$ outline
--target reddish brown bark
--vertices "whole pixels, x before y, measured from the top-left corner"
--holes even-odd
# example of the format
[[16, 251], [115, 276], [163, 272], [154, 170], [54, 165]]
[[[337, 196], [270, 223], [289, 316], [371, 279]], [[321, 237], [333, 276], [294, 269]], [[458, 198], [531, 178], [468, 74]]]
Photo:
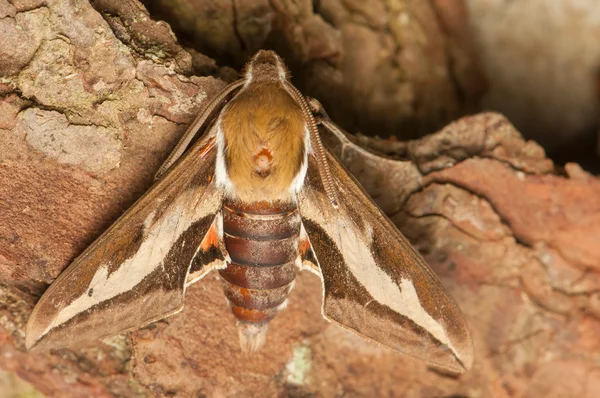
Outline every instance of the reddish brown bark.
[[471, 38], [466, 10], [462, 0], [429, 1], [413, 0], [322, 0], [318, 1], [264, 0], [256, 1], [144, 0], [152, 11], [169, 22], [175, 31], [201, 51], [241, 67], [254, 52], [261, 48], [272, 48], [284, 57], [294, 76], [294, 82], [305, 94], [319, 98], [332, 117], [343, 127], [355, 131], [377, 131], [381, 136], [396, 135], [406, 138], [432, 132], [458, 117], [477, 109], [486, 84]]
[[600, 292], [598, 237], [600, 233], [600, 181], [573, 164], [557, 171], [537, 144], [525, 141], [504, 118], [496, 114], [483, 114], [458, 120], [437, 133], [416, 141], [397, 142], [358, 138], [361, 146], [387, 153], [388, 157], [377, 156], [347, 142], [330, 142], [345, 163], [393, 220], [424, 254], [457, 299], [471, 324], [476, 350], [474, 370], [456, 379], [431, 372], [425, 364], [361, 339], [323, 320], [320, 313], [321, 283], [315, 275], [300, 273], [288, 307], [272, 321], [266, 349], [250, 359], [241, 355], [234, 321], [215, 273], [188, 289], [184, 312], [139, 331], [79, 350], [62, 350], [50, 353], [24, 352], [24, 326], [38, 296], [60, 271], [149, 187], [153, 174], [197, 111], [225, 83], [215, 78], [188, 77], [174, 56], [152, 57], [123, 46], [104, 19], [86, 3], [79, 3], [76, 13], [71, 2], [35, 2], [1, 5], [0, 27], [6, 40], [0, 41], [1, 63], [0, 138], [0, 366], [26, 380], [46, 395], [83, 397], [172, 395], [177, 396], [260, 396], [316, 394], [320, 396], [401, 396], [594, 397], [600, 395], [600, 373], [596, 368], [596, 353], [600, 351]]

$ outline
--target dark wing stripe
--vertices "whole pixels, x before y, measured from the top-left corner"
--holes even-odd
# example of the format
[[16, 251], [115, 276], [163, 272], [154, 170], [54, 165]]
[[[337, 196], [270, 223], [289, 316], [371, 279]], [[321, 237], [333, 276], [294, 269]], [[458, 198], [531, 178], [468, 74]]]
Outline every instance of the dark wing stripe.
[[[469, 366], [472, 359], [472, 348], [469, 332], [459, 308], [421, 257], [383, 214], [333, 156], [328, 153], [332, 177], [340, 198], [339, 208], [335, 209], [329, 201], [320, 181], [315, 160], [311, 160], [304, 189], [299, 193], [299, 206], [302, 219], [323, 277], [325, 290], [324, 315], [367, 337], [398, 350], [454, 370]], [[329, 243], [323, 244], [323, 236], [327, 236]], [[349, 292], [341, 296], [338, 292]]]
[[[193, 236], [188, 238], [187, 246], [179, 241], [196, 218], [197, 214], [188, 213], [188, 205], [196, 203], [193, 191], [188, 190], [185, 194], [181, 194], [162, 215], [157, 221], [153, 211], [144, 221], [144, 239], [135, 254], [123, 262], [113, 273], [109, 275], [107, 266], [112, 261], [109, 257], [107, 262], [101, 262], [85, 291], [93, 289], [94, 295], [83, 294], [66, 306], [60, 309], [53, 320], [47, 327], [46, 332], [70, 319], [78, 313], [89, 309], [95, 305], [112, 299], [122, 293], [132, 290], [159, 267], [162, 273], [156, 281], [164, 291], [167, 280], [174, 276], [184, 282], [187, 275], [187, 268], [198, 245], [191, 245]], [[191, 209], [202, 214], [213, 214], [219, 203], [210, 203], [219, 200], [213, 197], [211, 201], [206, 200]], [[175, 245], [181, 245], [178, 254], [188, 254], [187, 261], [183, 261], [186, 257], [168, 257], [169, 253], [176, 249]], [[212, 221], [213, 216], [206, 225], [206, 230]], [[181, 281], [178, 287], [184, 286]], [[199, 196], [203, 199], [204, 195]]]
[[[331, 239], [323, 229], [311, 221], [305, 219], [305, 226], [312, 231], [311, 242], [314, 251], [320, 253], [327, 252], [331, 254], [327, 259], [328, 273], [337, 277], [333, 278], [324, 278], [323, 282], [327, 297], [324, 304], [324, 313], [333, 320], [340, 323], [360, 334], [361, 326], [370, 321], [365, 316], [363, 309], [367, 307], [374, 313], [380, 314], [381, 320], [391, 322], [381, 328], [371, 328], [378, 334], [383, 336], [379, 337], [371, 335], [368, 337], [376, 341], [383, 341], [391, 338], [396, 340], [394, 347], [408, 346], [418, 344], [424, 348], [427, 344], [427, 340], [434, 340], [434, 344], [443, 345], [440, 341], [431, 336], [425, 329], [407, 317], [376, 301], [373, 297], [348, 268], [344, 262], [342, 253], [338, 252], [336, 243]], [[401, 325], [405, 328], [409, 329], [409, 333], [389, 333], [390, 325]], [[343, 308], [351, 303], [356, 306], [357, 310], [346, 313]], [[414, 336], [420, 336], [420, 344], [414, 341]], [[338, 304], [342, 302], [346, 304], [342, 306]], [[349, 285], [353, 289], [348, 289]]]
[[39, 301], [28, 322], [26, 344], [29, 349], [33, 346], [57, 347], [95, 339], [138, 327], [176, 312], [182, 308], [185, 283], [191, 263], [205, 235], [221, 208], [222, 192], [213, 182], [216, 150], [213, 138], [200, 141], [126, 213], [63, 272]]

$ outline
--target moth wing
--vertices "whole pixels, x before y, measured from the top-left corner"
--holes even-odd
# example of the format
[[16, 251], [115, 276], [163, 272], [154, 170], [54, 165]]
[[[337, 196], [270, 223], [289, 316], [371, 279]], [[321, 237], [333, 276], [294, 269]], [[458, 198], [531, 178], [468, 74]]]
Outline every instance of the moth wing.
[[213, 181], [216, 151], [214, 137], [198, 142], [181, 160], [69, 266], [50, 286], [34, 308], [27, 325], [26, 348], [57, 348], [106, 337], [147, 324], [182, 310], [186, 283], [192, 264], [194, 282], [211, 270], [222, 265], [225, 256], [218, 231], [222, 194]]
[[316, 160], [311, 156], [304, 188], [299, 192], [298, 203], [303, 225], [313, 253], [307, 253], [305, 260], [316, 262], [315, 266], [320, 270], [324, 287], [323, 315], [328, 319], [362, 336], [409, 355], [423, 359], [454, 372], [462, 372], [471, 366], [473, 354], [472, 341], [464, 316], [454, 300], [421, 256], [366, 194], [355, 179], [347, 173], [339, 161], [327, 149], [327, 155], [334, 186], [338, 193], [339, 207], [334, 208], [322, 185]]

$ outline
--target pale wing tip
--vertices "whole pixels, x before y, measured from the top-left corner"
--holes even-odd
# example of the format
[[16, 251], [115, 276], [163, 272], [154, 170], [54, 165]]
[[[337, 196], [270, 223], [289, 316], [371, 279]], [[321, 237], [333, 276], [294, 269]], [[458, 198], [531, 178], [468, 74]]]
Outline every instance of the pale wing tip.
[[458, 360], [463, 369], [461, 373], [469, 370], [472, 368], [474, 360], [474, 349], [472, 340], [469, 340], [463, 347], [457, 357]]
[[51, 333], [47, 333], [46, 325], [40, 317], [36, 315], [37, 313], [34, 308], [34, 311], [31, 315], [26, 326], [25, 335], [25, 347], [27, 351], [35, 351], [37, 352], [49, 350], [55, 348], [60, 348], [60, 346], [54, 346], [53, 337]]
[[474, 360], [474, 345], [471, 333], [469, 328], [465, 325], [462, 329], [461, 337], [453, 339], [453, 343], [454, 347], [453, 352], [455, 356], [456, 361], [462, 368], [460, 373], [468, 371], [472, 368]]
[[471, 351], [468, 356], [460, 358], [462, 366], [463, 366], [465, 372], [471, 369], [473, 365], [474, 357], [473, 359], [473, 354]]
[[38, 333], [37, 333], [33, 330], [34, 328], [31, 323], [31, 317], [26, 327], [25, 346], [26, 350], [29, 351], [36, 350], [39, 346], [38, 342], [39, 343], [42, 338], [42, 336]]
[[37, 339], [31, 338], [27, 332], [25, 342], [25, 347], [27, 351], [31, 351], [35, 349], [37, 341]]
[[444, 363], [436, 361], [427, 361], [430, 367], [441, 373], [448, 374], [452, 376], [459, 376], [467, 372], [471, 369], [472, 365], [472, 361], [468, 363], [458, 359], [459, 358], [454, 358]]
[[446, 355], [426, 358], [422, 356], [412, 355], [411, 356], [421, 359], [428, 363], [428, 366], [440, 373], [447, 374], [453, 376], [459, 376], [465, 373], [471, 369], [473, 364], [473, 358], [472, 351], [465, 351], [460, 353], [460, 357], [457, 353], [447, 351]]
[[350, 332], [355, 334], [368, 341], [382, 346], [404, 355], [419, 359], [425, 362], [431, 367], [448, 374], [455, 375], [462, 374], [471, 369], [474, 358], [474, 351], [473, 344], [470, 333], [468, 329], [463, 329], [464, 333], [461, 338], [457, 338], [452, 341], [452, 347], [445, 345], [436, 345], [424, 350], [411, 351], [407, 346], [377, 338], [363, 331], [360, 331], [353, 327], [341, 322], [327, 312], [324, 304], [322, 312], [324, 319]]
[[455, 345], [452, 349], [444, 344], [444, 349], [447, 353], [446, 359], [441, 364], [436, 361], [430, 361], [434, 366], [443, 368], [454, 373], [461, 374], [469, 371], [472, 367], [474, 359], [474, 350], [472, 341], [469, 336], [469, 339], [458, 344], [455, 341]]

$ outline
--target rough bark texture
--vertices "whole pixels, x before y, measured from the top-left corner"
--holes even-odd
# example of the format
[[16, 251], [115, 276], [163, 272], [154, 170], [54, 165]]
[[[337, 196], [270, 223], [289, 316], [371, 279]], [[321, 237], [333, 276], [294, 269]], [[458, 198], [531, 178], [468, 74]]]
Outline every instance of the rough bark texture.
[[[600, 371], [596, 368], [600, 346], [600, 245], [600, 181], [572, 163], [558, 172], [537, 144], [524, 141], [506, 119], [494, 113], [460, 119], [433, 135], [416, 141], [402, 142], [357, 138], [361, 146], [386, 153], [387, 157], [376, 156], [349, 142], [330, 142], [347, 166], [406, 235], [415, 243], [454, 295], [471, 323], [476, 349], [474, 369], [458, 379], [431, 372], [425, 364], [363, 340], [321, 319], [321, 283], [313, 274], [300, 274], [288, 308], [272, 321], [268, 347], [250, 359], [240, 353], [235, 325], [215, 273], [188, 289], [184, 312], [126, 336], [116, 337], [83, 350], [25, 353], [23, 328], [37, 298], [60, 271], [149, 187], [154, 172], [202, 104], [224, 84], [220, 79], [192, 77], [194, 58], [214, 64], [195, 54], [190, 61], [166, 32], [159, 40], [136, 30], [144, 28], [158, 36], [165, 26], [148, 20], [144, 10], [127, 1], [130, 8], [111, 9], [108, 22], [85, 1], [31, 1], [12, 4], [0, 0], [0, 130], [0, 367], [21, 377], [49, 396], [97, 397], [118, 396], [343, 396], [600, 397]], [[114, 3], [96, 1], [96, 7], [105, 11]]]
[[319, 98], [329, 113], [341, 126], [353, 131], [378, 132], [381, 136], [396, 135], [408, 138], [432, 132], [458, 117], [476, 109], [486, 84], [470, 38], [468, 22], [463, 0], [426, 1], [418, 0], [269, 0], [252, 1], [248, 0], [144, 0], [154, 13], [167, 20], [175, 30], [203, 52], [221, 59], [226, 59], [239, 67], [259, 48], [272, 48], [285, 58], [294, 76], [294, 83], [306, 94]]

